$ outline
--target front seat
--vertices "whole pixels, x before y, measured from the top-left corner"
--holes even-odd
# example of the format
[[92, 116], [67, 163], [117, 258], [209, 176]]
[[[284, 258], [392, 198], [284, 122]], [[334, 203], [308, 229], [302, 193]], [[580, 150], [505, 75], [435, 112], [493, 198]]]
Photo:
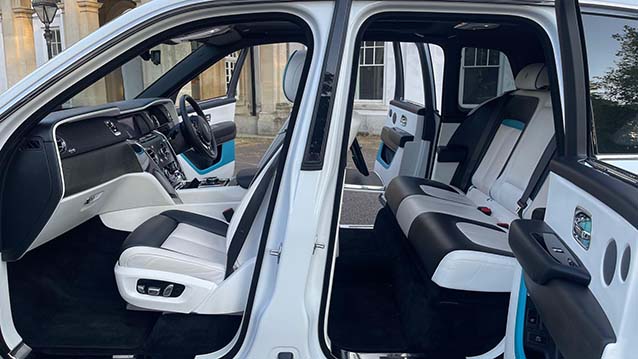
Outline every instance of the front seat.
[[[252, 223], [263, 223], [281, 146], [278, 146], [267, 156], [230, 222], [182, 211], [170, 210], [149, 219], [136, 228], [124, 241], [118, 261], [114, 269], [118, 290], [125, 301], [134, 307], [169, 312], [211, 314], [230, 314], [243, 312], [247, 298], [255, 262], [261, 230]], [[287, 97], [294, 99], [291, 90], [296, 93], [307, 51], [296, 51], [290, 58], [284, 77], [284, 90]]]

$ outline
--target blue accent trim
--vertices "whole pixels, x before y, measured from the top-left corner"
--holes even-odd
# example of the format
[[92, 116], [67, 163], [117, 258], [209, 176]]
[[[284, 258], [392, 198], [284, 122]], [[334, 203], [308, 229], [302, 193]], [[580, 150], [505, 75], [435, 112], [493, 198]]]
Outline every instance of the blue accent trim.
[[515, 359], [526, 359], [524, 348], [524, 334], [525, 316], [527, 297], [527, 290], [524, 279], [525, 278], [521, 278], [521, 282], [518, 297], [515, 328]]
[[213, 165], [205, 169], [200, 169], [193, 163], [183, 154], [179, 155], [189, 164], [189, 166], [193, 169], [200, 175], [204, 175], [209, 173], [225, 165], [235, 161], [235, 140], [230, 141], [226, 142], [221, 145], [221, 157], [219, 161]]
[[382, 142], [379, 147], [379, 149], [377, 153], [376, 161], [381, 164], [383, 168], [387, 169], [391, 166], [382, 159], [381, 155], [384, 144]]
[[502, 121], [502, 125], [507, 126], [512, 128], [517, 129], [522, 131], [524, 129], [525, 125], [526, 124], [522, 122], [517, 120], [510, 119], [506, 119]]

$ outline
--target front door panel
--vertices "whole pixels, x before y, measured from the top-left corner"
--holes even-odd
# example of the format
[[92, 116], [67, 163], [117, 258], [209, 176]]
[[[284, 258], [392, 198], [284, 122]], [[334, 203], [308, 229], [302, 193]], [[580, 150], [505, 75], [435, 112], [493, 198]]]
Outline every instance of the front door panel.
[[198, 158], [195, 154], [189, 153], [182, 153], [178, 157], [181, 166], [188, 180], [196, 178], [201, 180], [208, 177], [230, 178], [234, 175], [235, 167], [235, 134], [229, 135], [220, 134], [221, 131], [226, 132], [227, 125], [234, 125], [235, 106], [236, 102], [234, 98], [232, 99], [221, 98], [207, 101], [202, 101], [200, 104], [204, 113], [212, 128], [216, 133], [219, 154], [217, 160], [213, 162], [203, 158]]

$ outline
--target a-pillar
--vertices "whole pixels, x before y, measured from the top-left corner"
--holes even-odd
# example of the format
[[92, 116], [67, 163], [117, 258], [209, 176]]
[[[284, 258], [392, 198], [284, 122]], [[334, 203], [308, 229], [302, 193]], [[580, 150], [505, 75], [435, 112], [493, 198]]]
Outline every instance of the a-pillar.
[[[69, 47], [99, 28], [99, 11], [101, 4], [96, 0], [63, 0], [65, 38], [66, 46]], [[73, 106], [101, 104], [107, 102], [106, 88], [104, 79], [101, 79], [92, 85], [73, 98]]]
[[34, 38], [32, 19], [33, 12], [30, 0], [2, 0], [0, 8], [2, 12], [2, 28], [5, 53], [5, 63], [7, 71], [7, 80], [8, 86], [11, 86], [36, 69], [36, 62]]
[[260, 93], [261, 106], [257, 122], [258, 134], [263, 135], [273, 135], [278, 131], [288, 116], [292, 105], [285, 98], [283, 92], [283, 76], [288, 56], [288, 44], [282, 42], [281, 44], [265, 45], [259, 47], [259, 82], [258, 86]]

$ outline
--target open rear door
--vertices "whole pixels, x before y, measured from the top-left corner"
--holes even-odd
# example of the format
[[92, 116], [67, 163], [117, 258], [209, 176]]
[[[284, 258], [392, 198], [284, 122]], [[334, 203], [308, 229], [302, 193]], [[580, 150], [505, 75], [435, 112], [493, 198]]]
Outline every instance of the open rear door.
[[[374, 166], [374, 171], [379, 175], [385, 187], [396, 176], [411, 176], [423, 178], [428, 178], [431, 171], [435, 146], [441, 121], [436, 106], [434, 78], [429, 45], [423, 43], [401, 44], [396, 41], [393, 45], [395, 64], [395, 87], [394, 98], [390, 101], [388, 114], [381, 132], [381, 140]], [[416, 50], [418, 57], [421, 76], [415, 77], [409, 64], [404, 63], [403, 50]], [[418, 103], [409, 99], [406, 92], [413, 92], [417, 86], [422, 87], [423, 97], [423, 103]]]
[[544, 219], [515, 221], [510, 228], [509, 243], [522, 268], [521, 279], [512, 292], [505, 358], [580, 358], [635, 358], [638, 352], [638, 267], [635, 262], [638, 257], [638, 176], [629, 169], [617, 167], [617, 163], [603, 160], [610, 152], [635, 160], [638, 149], [638, 106], [636, 94], [626, 91], [638, 83], [638, 18], [635, 9], [580, 7], [578, 0], [556, 0], [556, 14], [559, 28], [564, 100], [564, 136], [558, 136], [559, 157], [550, 163], [548, 199]]

